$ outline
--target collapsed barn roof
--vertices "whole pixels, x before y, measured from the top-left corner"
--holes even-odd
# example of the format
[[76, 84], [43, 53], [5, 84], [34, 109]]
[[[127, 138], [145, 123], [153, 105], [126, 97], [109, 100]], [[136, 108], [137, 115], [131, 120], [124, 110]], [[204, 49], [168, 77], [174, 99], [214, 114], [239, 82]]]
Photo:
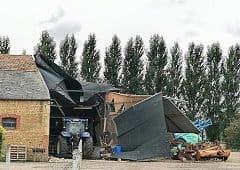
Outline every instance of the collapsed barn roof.
[[178, 108], [172, 101], [167, 98], [163, 97], [163, 105], [165, 118], [166, 122], [167, 130], [168, 132], [177, 133], [199, 133], [199, 131], [193, 124]]
[[100, 84], [82, 81], [78, 81], [70, 76], [57, 65], [54, 63], [50, 61], [45, 59], [42, 56], [38, 55], [39, 56], [35, 56], [35, 61], [48, 87], [50, 92], [51, 96], [59, 102], [61, 102], [61, 105], [82, 105], [87, 106], [94, 105], [98, 105], [102, 97], [101, 94], [104, 94], [105, 92], [112, 91], [119, 91], [119, 89], [115, 88], [108, 84]]
[[80, 103], [80, 99], [83, 95], [82, 88], [81, 84], [66, 73], [57, 65], [54, 63], [48, 60], [44, 59], [44, 57], [43, 57], [39, 55], [35, 56], [35, 61], [48, 87], [52, 99], [56, 99], [62, 105], [75, 105], [79, 103]]
[[50, 98], [48, 90], [43, 80], [41, 75], [38, 70], [32, 56], [30, 55], [15, 55], [1, 54], [0, 57], [0, 98], [2, 99], [6, 99], [29, 100], [49, 100]]
[[189, 132], [198, 133], [199, 131], [191, 122], [169, 99], [165, 98], [160, 94], [156, 94], [134, 105], [113, 119], [115, 120], [118, 136], [118, 143], [122, 146], [123, 152], [112, 156], [115, 157], [132, 160], [142, 160], [154, 158], [158, 157], [163, 158], [170, 158], [170, 149], [168, 141], [167, 132], [179, 132], [184, 133]]
[[105, 94], [107, 92], [118, 92], [121, 90], [117, 88], [116, 88], [109, 84], [101, 84], [89, 82], [83, 81], [81, 81], [81, 83], [84, 93], [84, 100], [86, 105], [94, 105], [99, 98], [101, 98], [104, 100], [103, 97], [101, 97], [101, 94]]

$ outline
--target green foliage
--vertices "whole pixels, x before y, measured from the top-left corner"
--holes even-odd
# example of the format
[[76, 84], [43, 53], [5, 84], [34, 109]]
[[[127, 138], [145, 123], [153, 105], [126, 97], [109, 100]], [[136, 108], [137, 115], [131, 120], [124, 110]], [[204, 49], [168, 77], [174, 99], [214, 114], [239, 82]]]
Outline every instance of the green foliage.
[[186, 64], [185, 77], [183, 81], [182, 88], [183, 98], [186, 102], [187, 100], [186, 107], [186, 113], [190, 120], [194, 120], [196, 116], [198, 113], [202, 113], [203, 109], [204, 95], [203, 97], [205, 79], [204, 66], [204, 62], [203, 64], [204, 59], [203, 54], [203, 45], [195, 45], [194, 43], [190, 43], [189, 46], [188, 51], [186, 55]]
[[101, 67], [99, 62], [100, 58], [100, 54], [99, 50], [96, 49], [96, 38], [95, 34], [90, 34], [87, 41], [84, 44], [84, 46], [82, 54], [82, 60], [81, 69], [81, 73], [80, 73], [83, 79], [90, 82], [98, 82], [99, 80], [99, 74]]
[[10, 50], [10, 41], [8, 37], [6, 36], [7, 37], [3, 36], [0, 36], [0, 54], [9, 54]]
[[[3, 137], [5, 135], [6, 131], [1, 125], [0, 127], [0, 136]], [[2, 139], [2, 138], [1, 137], [1, 139]]]
[[140, 36], [136, 36], [136, 38], [135, 39], [131, 38], [129, 40], [127, 43], [125, 50], [125, 55], [123, 68], [122, 77], [122, 84], [125, 89], [127, 93], [138, 94], [144, 93], [143, 92], [143, 64], [142, 57], [144, 53], [144, 44], [142, 39]]
[[74, 78], [77, 78], [78, 76], [78, 63], [76, 61], [76, 54], [77, 46], [78, 46], [75, 38], [73, 34], [70, 38], [68, 35], [67, 35], [64, 40], [61, 41], [60, 46], [60, 55], [61, 65], [60, 63], [61, 68], [67, 72], [65, 73], [67, 73]]
[[167, 71], [167, 78], [168, 78], [166, 90], [167, 95], [173, 97], [180, 98], [181, 91], [182, 75], [182, 52], [178, 43], [176, 42], [173, 47], [172, 47], [170, 51], [171, 55], [171, 58], [170, 65]]
[[222, 66], [222, 70], [224, 78], [223, 81], [222, 86], [222, 90], [224, 99], [223, 103], [224, 113], [223, 121], [224, 120], [223, 124], [224, 126], [223, 128], [227, 127], [230, 123], [231, 121], [235, 120], [235, 116], [237, 112], [237, 110], [240, 106], [240, 56], [240, 45], [236, 44], [235, 46], [231, 46], [229, 50], [228, 57], [227, 57], [225, 62]]
[[238, 113], [237, 115], [236, 113], [236, 117], [232, 122], [231, 121], [229, 125], [225, 130], [226, 140], [228, 147], [232, 147], [230, 148], [240, 150], [240, 141], [239, 143], [240, 135], [240, 113]]
[[0, 160], [3, 160], [4, 156], [5, 157], [4, 153], [5, 155], [4, 150], [4, 142], [3, 144], [4, 138], [4, 134], [5, 136], [6, 131], [1, 125], [0, 128]]
[[161, 92], [165, 93], [167, 79], [166, 76], [166, 72], [165, 67], [167, 63], [167, 50], [165, 42], [163, 38], [157, 34], [156, 34], [152, 36], [150, 40], [150, 50], [147, 52], [148, 62], [146, 69], [146, 73], [144, 83], [146, 93], [150, 94], [154, 94], [157, 92]]
[[39, 42], [35, 48], [35, 55], [40, 55], [44, 57], [46, 59], [52, 62], [54, 62], [56, 58], [56, 52], [55, 47], [56, 49], [56, 44], [53, 37], [50, 37], [49, 33], [47, 31], [43, 31], [40, 38], [40, 44]]
[[207, 130], [207, 134], [208, 138], [212, 141], [221, 139], [220, 138], [220, 132], [224, 129], [220, 129], [220, 125], [224, 122], [222, 122], [223, 119], [221, 109], [221, 100], [222, 96], [221, 89], [221, 85], [220, 81], [221, 77], [221, 65], [223, 56], [222, 55], [222, 51], [220, 46], [219, 43], [215, 43], [208, 47], [208, 48], [206, 56], [207, 61], [206, 64], [206, 79], [204, 96], [205, 100], [204, 110], [206, 113], [207, 118], [211, 118], [213, 122], [213, 125], [208, 127]]
[[105, 69], [104, 73], [105, 81], [106, 81], [111, 84], [115, 86], [118, 86], [120, 82], [119, 77], [119, 72], [121, 68], [122, 61], [122, 57], [121, 50], [120, 41], [119, 39], [115, 34], [112, 39], [112, 42], [109, 48], [106, 48], [105, 55], [104, 64], [105, 62]]

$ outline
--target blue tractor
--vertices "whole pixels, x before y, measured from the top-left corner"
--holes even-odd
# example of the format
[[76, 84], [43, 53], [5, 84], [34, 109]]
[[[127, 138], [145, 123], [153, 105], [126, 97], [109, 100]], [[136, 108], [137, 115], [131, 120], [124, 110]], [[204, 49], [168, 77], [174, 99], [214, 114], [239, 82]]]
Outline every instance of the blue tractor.
[[93, 139], [91, 135], [88, 131], [88, 119], [72, 118], [66, 117], [64, 118], [63, 119], [63, 129], [59, 135], [58, 134], [57, 149], [57, 156], [59, 157], [68, 158], [72, 156], [72, 153], [73, 149], [77, 149], [79, 145], [80, 139], [82, 139], [83, 143], [82, 149], [83, 153], [83, 158], [91, 158], [92, 153], [94, 148], [93, 143]]

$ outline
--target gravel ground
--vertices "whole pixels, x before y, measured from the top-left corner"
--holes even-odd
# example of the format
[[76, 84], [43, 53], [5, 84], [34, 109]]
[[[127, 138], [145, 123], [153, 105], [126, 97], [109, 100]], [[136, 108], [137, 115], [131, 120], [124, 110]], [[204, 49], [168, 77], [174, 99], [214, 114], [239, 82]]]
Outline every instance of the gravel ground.
[[[118, 161], [96, 160], [83, 160], [81, 169], [88, 170], [147, 170], [157, 170], [161, 169], [166, 170], [203, 170], [207, 169], [212, 170], [240, 170], [240, 152], [232, 152], [230, 157], [228, 161], [224, 162], [218, 160], [214, 161], [187, 161], [183, 162], [176, 160], [164, 160], [156, 162], [140, 162]], [[66, 170], [71, 169], [71, 160], [61, 159], [52, 159], [51, 162], [11, 162], [10, 169], [6, 163], [0, 162], [0, 170], [32, 170], [30, 169], [37, 170], [43, 170], [47, 169], [52, 170], [52, 169], [59, 170]]]

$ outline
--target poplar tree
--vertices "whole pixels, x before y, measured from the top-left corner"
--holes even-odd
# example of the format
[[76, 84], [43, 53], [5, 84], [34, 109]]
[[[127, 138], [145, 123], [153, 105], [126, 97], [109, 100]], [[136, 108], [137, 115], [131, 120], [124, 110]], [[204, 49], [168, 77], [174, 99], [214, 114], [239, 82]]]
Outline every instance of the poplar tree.
[[221, 107], [222, 109], [221, 102], [222, 95], [221, 86], [221, 67], [222, 59], [223, 57], [221, 48], [219, 44], [220, 43], [213, 43], [212, 45], [208, 47], [206, 55], [206, 79], [204, 96], [205, 100], [205, 106], [206, 118], [210, 118], [212, 120], [213, 124], [213, 125], [206, 128], [208, 138], [212, 141], [219, 139], [221, 130], [222, 131], [219, 126], [222, 124], [222, 119], [221, 121], [222, 116]]
[[144, 53], [144, 44], [142, 39], [140, 36], [136, 36], [136, 39], [130, 38], [129, 41], [128, 41], [124, 52], [125, 56], [124, 60], [122, 78], [123, 76], [122, 83], [123, 87], [125, 87], [126, 92], [129, 93], [135, 94], [139, 94], [143, 93], [143, 64], [142, 57]]
[[205, 77], [204, 62], [203, 49], [203, 45], [195, 45], [194, 43], [190, 43], [189, 46], [188, 51], [186, 55], [186, 63], [185, 76], [183, 82], [182, 88], [183, 98], [186, 102], [187, 100], [186, 106], [187, 108], [186, 113], [190, 120], [195, 120], [195, 119], [198, 115], [202, 114], [203, 109], [204, 95], [203, 97], [204, 89]]
[[223, 77], [222, 89], [223, 93], [223, 99], [224, 97], [223, 106], [224, 116], [222, 120], [223, 126], [224, 124], [223, 128], [227, 127], [235, 118], [236, 120], [236, 115], [240, 108], [240, 45], [236, 44], [235, 46], [231, 46], [229, 49], [228, 55], [222, 67]]
[[105, 81], [109, 83], [114, 86], [118, 86], [120, 82], [119, 73], [119, 72], [121, 68], [122, 60], [121, 47], [119, 38], [115, 35], [114, 35], [112, 39], [112, 41], [111, 45], [107, 48], [106, 48], [104, 61], [105, 67], [104, 75], [105, 79]]
[[7, 35], [6, 37], [4, 36], [0, 36], [0, 54], [9, 54], [10, 50], [10, 41]]
[[100, 51], [96, 49], [96, 38], [95, 34], [90, 34], [87, 41], [85, 41], [82, 54], [81, 71], [80, 73], [83, 79], [90, 82], [98, 82], [99, 80], [99, 74], [101, 67], [99, 60], [100, 60]]
[[74, 35], [70, 36], [66, 35], [65, 39], [61, 41], [60, 46], [60, 58], [61, 62], [60, 64], [61, 68], [63, 68], [66, 72], [67, 73], [74, 78], [77, 78], [78, 74], [78, 63], [76, 61], [76, 51], [78, 46], [75, 38]]
[[48, 30], [47, 32], [46, 30], [42, 32], [40, 39], [40, 44], [39, 42], [35, 48], [35, 55], [40, 55], [46, 59], [52, 62], [54, 62], [56, 58], [57, 54], [56, 56], [56, 41], [55, 43], [54, 38], [49, 35]]
[[27, 53], [26, 49], [23, 49], [21, 54], [24, 55], [28, 54]]
[[182, 75], [182, 51], [180, 48], [179, 44], [176, 42], [172, 48], [171, 47], [170, 53], [171, 61], [170, 59], [169, 67], [167, 71], [167, 79], [168, 79], [167, 83], [166, 92], [168, 96], [173, 97], [180, 98], [181, 91]]
[[150, 48], [148, 52], [147, 53], [148, 63], [146, 69], [146, 73], [144, 82], [145, 90], [147, 94], [153, 94], [157, 92], [161, 92], [165, 93], [166, 89], [166, 81], [167, 83], [166, 74], [166, 67], [165, 69], [167, 62], [167, 51], [166, 44], [163, 38], [157, 34], [154, 34], [150, 39]]

